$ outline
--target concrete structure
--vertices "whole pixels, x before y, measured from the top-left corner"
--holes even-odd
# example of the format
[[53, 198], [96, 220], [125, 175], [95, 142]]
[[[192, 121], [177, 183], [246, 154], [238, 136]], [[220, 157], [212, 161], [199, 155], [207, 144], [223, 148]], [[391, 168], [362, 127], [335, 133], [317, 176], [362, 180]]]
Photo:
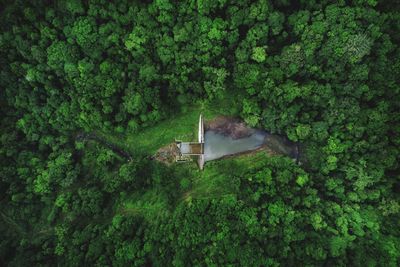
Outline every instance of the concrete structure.
[[202, 114], [200, 114], [199, 121], [198, 138], [198, 142], [183, 142], [179, 140], [176, 140], [175, 142], [179, 150], [179, 154], [176, 158], [176, 162], [189, 161], [192, 155], [198, 157], [198, 164], [201, 171], [204, 167], [204, 162], [205, 164], [204, 157], [204, 122]]

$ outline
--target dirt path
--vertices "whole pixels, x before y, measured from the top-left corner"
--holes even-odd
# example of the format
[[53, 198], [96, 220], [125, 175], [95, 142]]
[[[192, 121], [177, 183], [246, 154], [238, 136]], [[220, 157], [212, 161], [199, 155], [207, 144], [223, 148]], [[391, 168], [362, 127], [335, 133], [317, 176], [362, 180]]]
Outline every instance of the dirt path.
[[127, 159], [128, 161], [132, 161], [132, 156], [126, 151], [122, 149], [116, 145], [106, 141], [106, 140], [100, 137], [94, 133], [88, 133], [80, 132], [82, 133], [78, 133], [75, 139], [77, 141], [83, 142], [88, 141], [90, 140], [95, 141], [105, 146], [110, 149], [114, 152], [122, 157]]

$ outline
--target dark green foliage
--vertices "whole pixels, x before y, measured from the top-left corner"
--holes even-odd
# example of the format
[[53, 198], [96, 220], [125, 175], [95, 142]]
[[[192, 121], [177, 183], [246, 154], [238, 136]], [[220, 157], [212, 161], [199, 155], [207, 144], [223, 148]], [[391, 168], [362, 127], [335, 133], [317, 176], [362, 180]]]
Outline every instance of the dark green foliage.
[[[399, 266], [400, 262], [400, 165], [400, 7], [397, 1], [358, 0], [350, 1], [293, 1], [289, 0], [227, 1], [200, 0], [196, 1], [80, 1], [12, 1], [4, 0], [0, 12], [0, 266], [331, 266]], [[290, 140], [301, 143], [300, 165], [285, 157], [254, 156], [210, 162], [203, 173], [188, 165], [165, 166], [149, 159], [152, 136], [140, 136], [144, 144], [124, 144], [121, 137], [137, 136], [164, 120], [157, 142], [162, 142], [170, 129], [168, 119], [207, 105], [240, 116], [247, 124], [287, 136]]]

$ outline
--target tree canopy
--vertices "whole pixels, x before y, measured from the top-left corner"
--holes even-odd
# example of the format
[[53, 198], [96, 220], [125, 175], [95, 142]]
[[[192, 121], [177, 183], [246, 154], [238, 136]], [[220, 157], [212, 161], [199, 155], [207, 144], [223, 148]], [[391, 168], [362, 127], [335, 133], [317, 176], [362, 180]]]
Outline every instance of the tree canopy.
[[[113, 1], [99, 0], [89, 1], [3, 0], [0, 11], [0, 120], [0, 265], [5, 266], [310, 266], [400, 266], [400, 4], [396, 1], [358, 0], [340, 1], [279, 0]], [[282, 135], [301, 146], [301, 165], [284, 156], [268, 156], [264, 153], [210, 162], [204, 172], [199, 172], [193, 164], [166, 166], [151, 159], [153, 142], [162, 142], [171, 130], [190, 138], [194, 128], [183, 120], [204, 107], [239, 117], [249, 125]], [[170, 118], [182, 118], [182, 124], [174, 128]]]

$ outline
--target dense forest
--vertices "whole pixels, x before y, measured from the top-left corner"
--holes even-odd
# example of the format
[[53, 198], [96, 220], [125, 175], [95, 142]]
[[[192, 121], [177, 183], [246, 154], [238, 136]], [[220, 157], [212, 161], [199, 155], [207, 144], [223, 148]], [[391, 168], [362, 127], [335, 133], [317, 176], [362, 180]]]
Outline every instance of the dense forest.
[[[93, 0], [0, 0], [0, 266], [400, 266], [400, 2], [393, 0], [189, 0], [121, 1]], [[286, 156], [268, 156], [264, 153], [209, 162], [203, 172], [191, 163], [168, 166], [150, 159], [157, 148], [170, 142], [178, 135], [191, 135], [200, 111], [208, 118], [220, 114], [239, 117], [252, 127], [262, 128], [302, 144], [303, 162], [298, 164]]]

